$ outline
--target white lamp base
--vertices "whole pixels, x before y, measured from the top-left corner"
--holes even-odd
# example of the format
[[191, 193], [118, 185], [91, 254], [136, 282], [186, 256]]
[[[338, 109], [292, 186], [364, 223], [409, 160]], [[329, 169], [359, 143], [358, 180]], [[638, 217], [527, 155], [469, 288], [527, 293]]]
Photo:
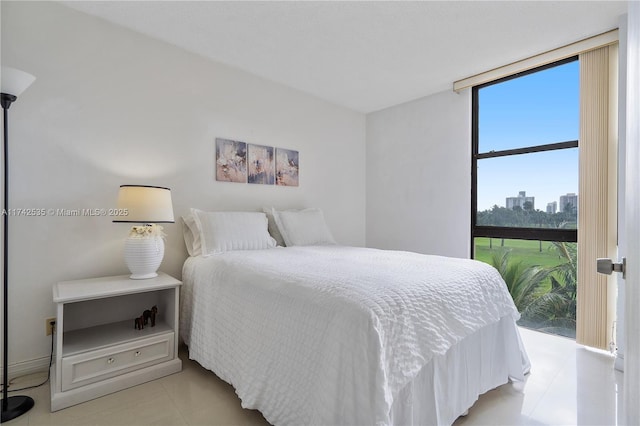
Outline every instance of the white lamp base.
[[156, 272], [162, 262], [164, 254], [164, 242], [162, 238], [158, 236], [153, 236], [142, 238], [134, 238], [130, 237], [125, 240], [124, 256], [125, 262], [131, 273], [130, 279], [149, 279], [157, 276]]
[[136, 280], [141, 279], [148, 279], [153, 278], [158, 276], [157, 272], [152, 272], [154, 273], [146, 274], [131, 274], [129, 278], [132, 279]]

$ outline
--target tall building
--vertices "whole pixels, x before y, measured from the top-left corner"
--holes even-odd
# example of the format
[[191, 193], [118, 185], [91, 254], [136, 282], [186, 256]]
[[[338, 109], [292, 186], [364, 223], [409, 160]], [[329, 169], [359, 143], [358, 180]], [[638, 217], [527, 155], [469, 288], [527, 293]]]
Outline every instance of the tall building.
[[578, 206], [578, 195], [574, 193], [568, 193], [565, 195], [560, 196], [559, 209], [560, 212], [564, 212], [569, 204], [572, 212], [577, 212]]
[[553, 214], [555, 214], [557, 211], [557, 202], [553, 201], [553, 202], [548, 203], [546, 209], [546, 213]]
[[526, 191], [520, 191], [517, 197], [506, 197], [506, 209], [512, 209], [516, 206], [523, 208], [526, 202], [531, 202], [531, 210], [535, 209], [535, 197], [526, 197]]

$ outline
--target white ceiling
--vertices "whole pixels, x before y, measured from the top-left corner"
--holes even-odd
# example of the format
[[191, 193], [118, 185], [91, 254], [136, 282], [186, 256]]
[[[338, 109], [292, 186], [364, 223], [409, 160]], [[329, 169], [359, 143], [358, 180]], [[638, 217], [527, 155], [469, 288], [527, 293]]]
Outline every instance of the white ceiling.
[[291, 2], [170, 1], [71, 1], [63, 3], [72, 8], [104, 19], [223, 63], [364, 113], [371, 112], [451, 88], [453, 81], [616, 28], [620, 17], [627, 9], [627, 2], [605, 1], [505, 1], [339, 2], [311, 1]]

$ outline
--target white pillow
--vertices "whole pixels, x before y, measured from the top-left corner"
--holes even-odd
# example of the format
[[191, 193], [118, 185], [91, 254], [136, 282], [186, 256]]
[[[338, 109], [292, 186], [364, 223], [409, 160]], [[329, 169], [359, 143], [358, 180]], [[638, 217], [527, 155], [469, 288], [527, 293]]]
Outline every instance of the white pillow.
[[186, 247], [188, 252], [190, 256], [198, 256], [202, 254], [200, 232], [195, 221], [192, 211], [186, 215], [182, 216], [183, 224], [183, 235], [185, 242]]
[[266, 215], [268, 220], [268, 231], [270, 235], [274, 238], [278, 246], [285, 246], [285, 243], [281, 233], [280, 232], [278, 226], [275, 221], [273, 213], [274, 209], [272, 208], [263, 207], [263, 211]]
[[294, 211], [290, 210], [282, 211], [273, 210], [274, 218], [281, 234], [287, 246], [326, 245], [337, 244], [325, 222], [323, 213], [320, 209], [314, 208], [308, 209]]
[[206, 212], [195, 209], [191, 209], [193, 215], [200, 232], [202, 255], [207, 256], [233, 250], [255, 250], [273, 248], [276, 244], [275, 240], [269, 235], [267, 228], [267, 216], [261, 212]]

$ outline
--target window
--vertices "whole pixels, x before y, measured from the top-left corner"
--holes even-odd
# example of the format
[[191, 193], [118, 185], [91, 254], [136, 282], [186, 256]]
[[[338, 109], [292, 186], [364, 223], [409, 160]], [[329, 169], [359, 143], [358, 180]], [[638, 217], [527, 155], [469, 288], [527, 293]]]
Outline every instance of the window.
[[475, 87], [472, 92], [473, 111], [472, 156], [472, 257], [493, 264], [501, 273], [522, 315], [521, 325], [575, 337], [577, 215], [578, 211], [578, 149], [580, 110], [579, 58], [574, 57], [569, 59]]

